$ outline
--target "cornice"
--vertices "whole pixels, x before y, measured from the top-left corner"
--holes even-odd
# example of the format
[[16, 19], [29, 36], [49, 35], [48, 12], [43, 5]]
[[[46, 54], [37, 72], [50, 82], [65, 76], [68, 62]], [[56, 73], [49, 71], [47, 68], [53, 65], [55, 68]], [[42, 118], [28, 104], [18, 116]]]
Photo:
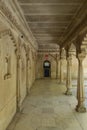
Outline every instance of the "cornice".
[[11, 41], [12, 41], [13, 45], [16, 51], [17, 46], [16, 41], [16, 40], [11, 30], [10, 29], [6, 29], [2, 31], [0, 31], [0, 39], [1, 39], [6, 36], [9, 36]]
[[20, 30], [19, 24], [18, 24], [16, 19], [15, 16], [12, 15], [12, 13], [6, 5], [4, 1], [0, 1], [0, 9], [3, 13], [10, 21], [14, 26], [16, 26], [17, 29]]
[[7, 35], [9, 35], [9, 29], [4, 30], [0, 31], [0, 39]]
[[40, 49], [39, 48], [38, 53], [42, 52], [40, 53], [45, 53], [54, 52], [59, 53], [61, 51], [58, 49]]
[[[16, 28], [20, 33], [21, 34], [24, 36], [28, 43], [29, 42], [32, 46], [33, 48], [37, 50], [38, 49], [37, 44], [35, 44], [35, 45], [31, 43], [31, 40], [30, 42], [29, 40], [25, 34], [24, 30], [22, 28], [18, 22], [16, 17], [15, 19], [15, 15], [14, 17], [12, 12], [8, 7], [4, 1], [0, 1], [0, 9], [3, 14], [4, 14], [14, 27], [16, 27]], [[32, 42], [34, 42], [35, 43], [34, 39], [32, 39]], [[29, 33], [29, 35], [30, 35], [30, 34]]]

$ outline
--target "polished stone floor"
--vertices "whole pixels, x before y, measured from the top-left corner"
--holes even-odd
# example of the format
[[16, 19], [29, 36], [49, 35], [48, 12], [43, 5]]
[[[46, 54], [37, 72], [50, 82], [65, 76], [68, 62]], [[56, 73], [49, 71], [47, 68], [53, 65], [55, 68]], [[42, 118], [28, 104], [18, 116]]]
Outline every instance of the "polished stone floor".
[[37, 80], [32, 87], [30, 95], [27, 97], [23, 104], [23, 107], [21, 113], [17, 113], [9, 127], [8, 126], [7, 130], [87, 130], [87, 113], [78, 113], [75, 111], [75, 107], [77, 103], [76, 99], [74, 94], [75, 94], [76, 89], [73, 89], [73, 94], [72, 96], [68, 96], [64, 95], [64, 93], [66, 89], [64, 85], [58, 84], [58, 81], [54, 80], [50, 80], [49, 79], [45, 80]]

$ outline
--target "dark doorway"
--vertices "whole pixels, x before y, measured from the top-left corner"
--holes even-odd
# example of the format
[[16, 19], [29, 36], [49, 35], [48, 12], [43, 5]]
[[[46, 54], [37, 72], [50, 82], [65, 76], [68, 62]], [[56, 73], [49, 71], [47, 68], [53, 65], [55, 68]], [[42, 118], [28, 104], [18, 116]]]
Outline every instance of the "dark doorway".
[[45, 60], [43, 65], [44, 71], [44, 77], [50, 77], [51, 75], [51, 65], [49, 61], [47, 60]]

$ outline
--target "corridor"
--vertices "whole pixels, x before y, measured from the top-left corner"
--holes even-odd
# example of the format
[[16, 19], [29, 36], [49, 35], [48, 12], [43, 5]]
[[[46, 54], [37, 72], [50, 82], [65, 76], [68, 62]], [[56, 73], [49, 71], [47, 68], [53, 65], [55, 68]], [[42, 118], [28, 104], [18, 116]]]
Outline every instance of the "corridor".
[[87, 113], [79, 113], [75, 111], [75, 107], [77, 103], [75, 96], [68, 96], [64, 95], [64, 93], [66, 89], [64, 85], [59, 85], [57, 80], [44, 79], [46, 80], [36, 80], [31, 90], [31, 92], [24, 101], [22, 111], [19, 113], [17, 113], [12, 122], [7, 129], [8, 130], [87, 130]]

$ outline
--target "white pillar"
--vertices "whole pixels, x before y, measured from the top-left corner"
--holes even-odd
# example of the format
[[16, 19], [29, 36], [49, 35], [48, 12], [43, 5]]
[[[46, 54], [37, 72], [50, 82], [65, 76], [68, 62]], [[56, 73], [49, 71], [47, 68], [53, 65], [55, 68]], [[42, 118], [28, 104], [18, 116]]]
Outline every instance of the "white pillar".
[[70, 58], [69, 56], [67, 59], [67, 72], [66, 83], [66, 87], [67, 89], [65, 93], [67, 95], [72, 95], [72, 90], [71, 92], [72, 86], [71, 73], [72, 60], [71, 56]]
[[63, 83], [63, 59], [61, 57], [60, 62], [60, 83]]
[[81, 112], [86, 112], [86, 109], [84, 103], [85, 98], [84, 97], [84, 86], [83, 73], [83, 60], [85, 57], [84, 53], [80, 53], [79, 55], [78, 53], [78, 78], [77, 91], [77, 97], [78, 103], [76, 107], [76, 111]]

